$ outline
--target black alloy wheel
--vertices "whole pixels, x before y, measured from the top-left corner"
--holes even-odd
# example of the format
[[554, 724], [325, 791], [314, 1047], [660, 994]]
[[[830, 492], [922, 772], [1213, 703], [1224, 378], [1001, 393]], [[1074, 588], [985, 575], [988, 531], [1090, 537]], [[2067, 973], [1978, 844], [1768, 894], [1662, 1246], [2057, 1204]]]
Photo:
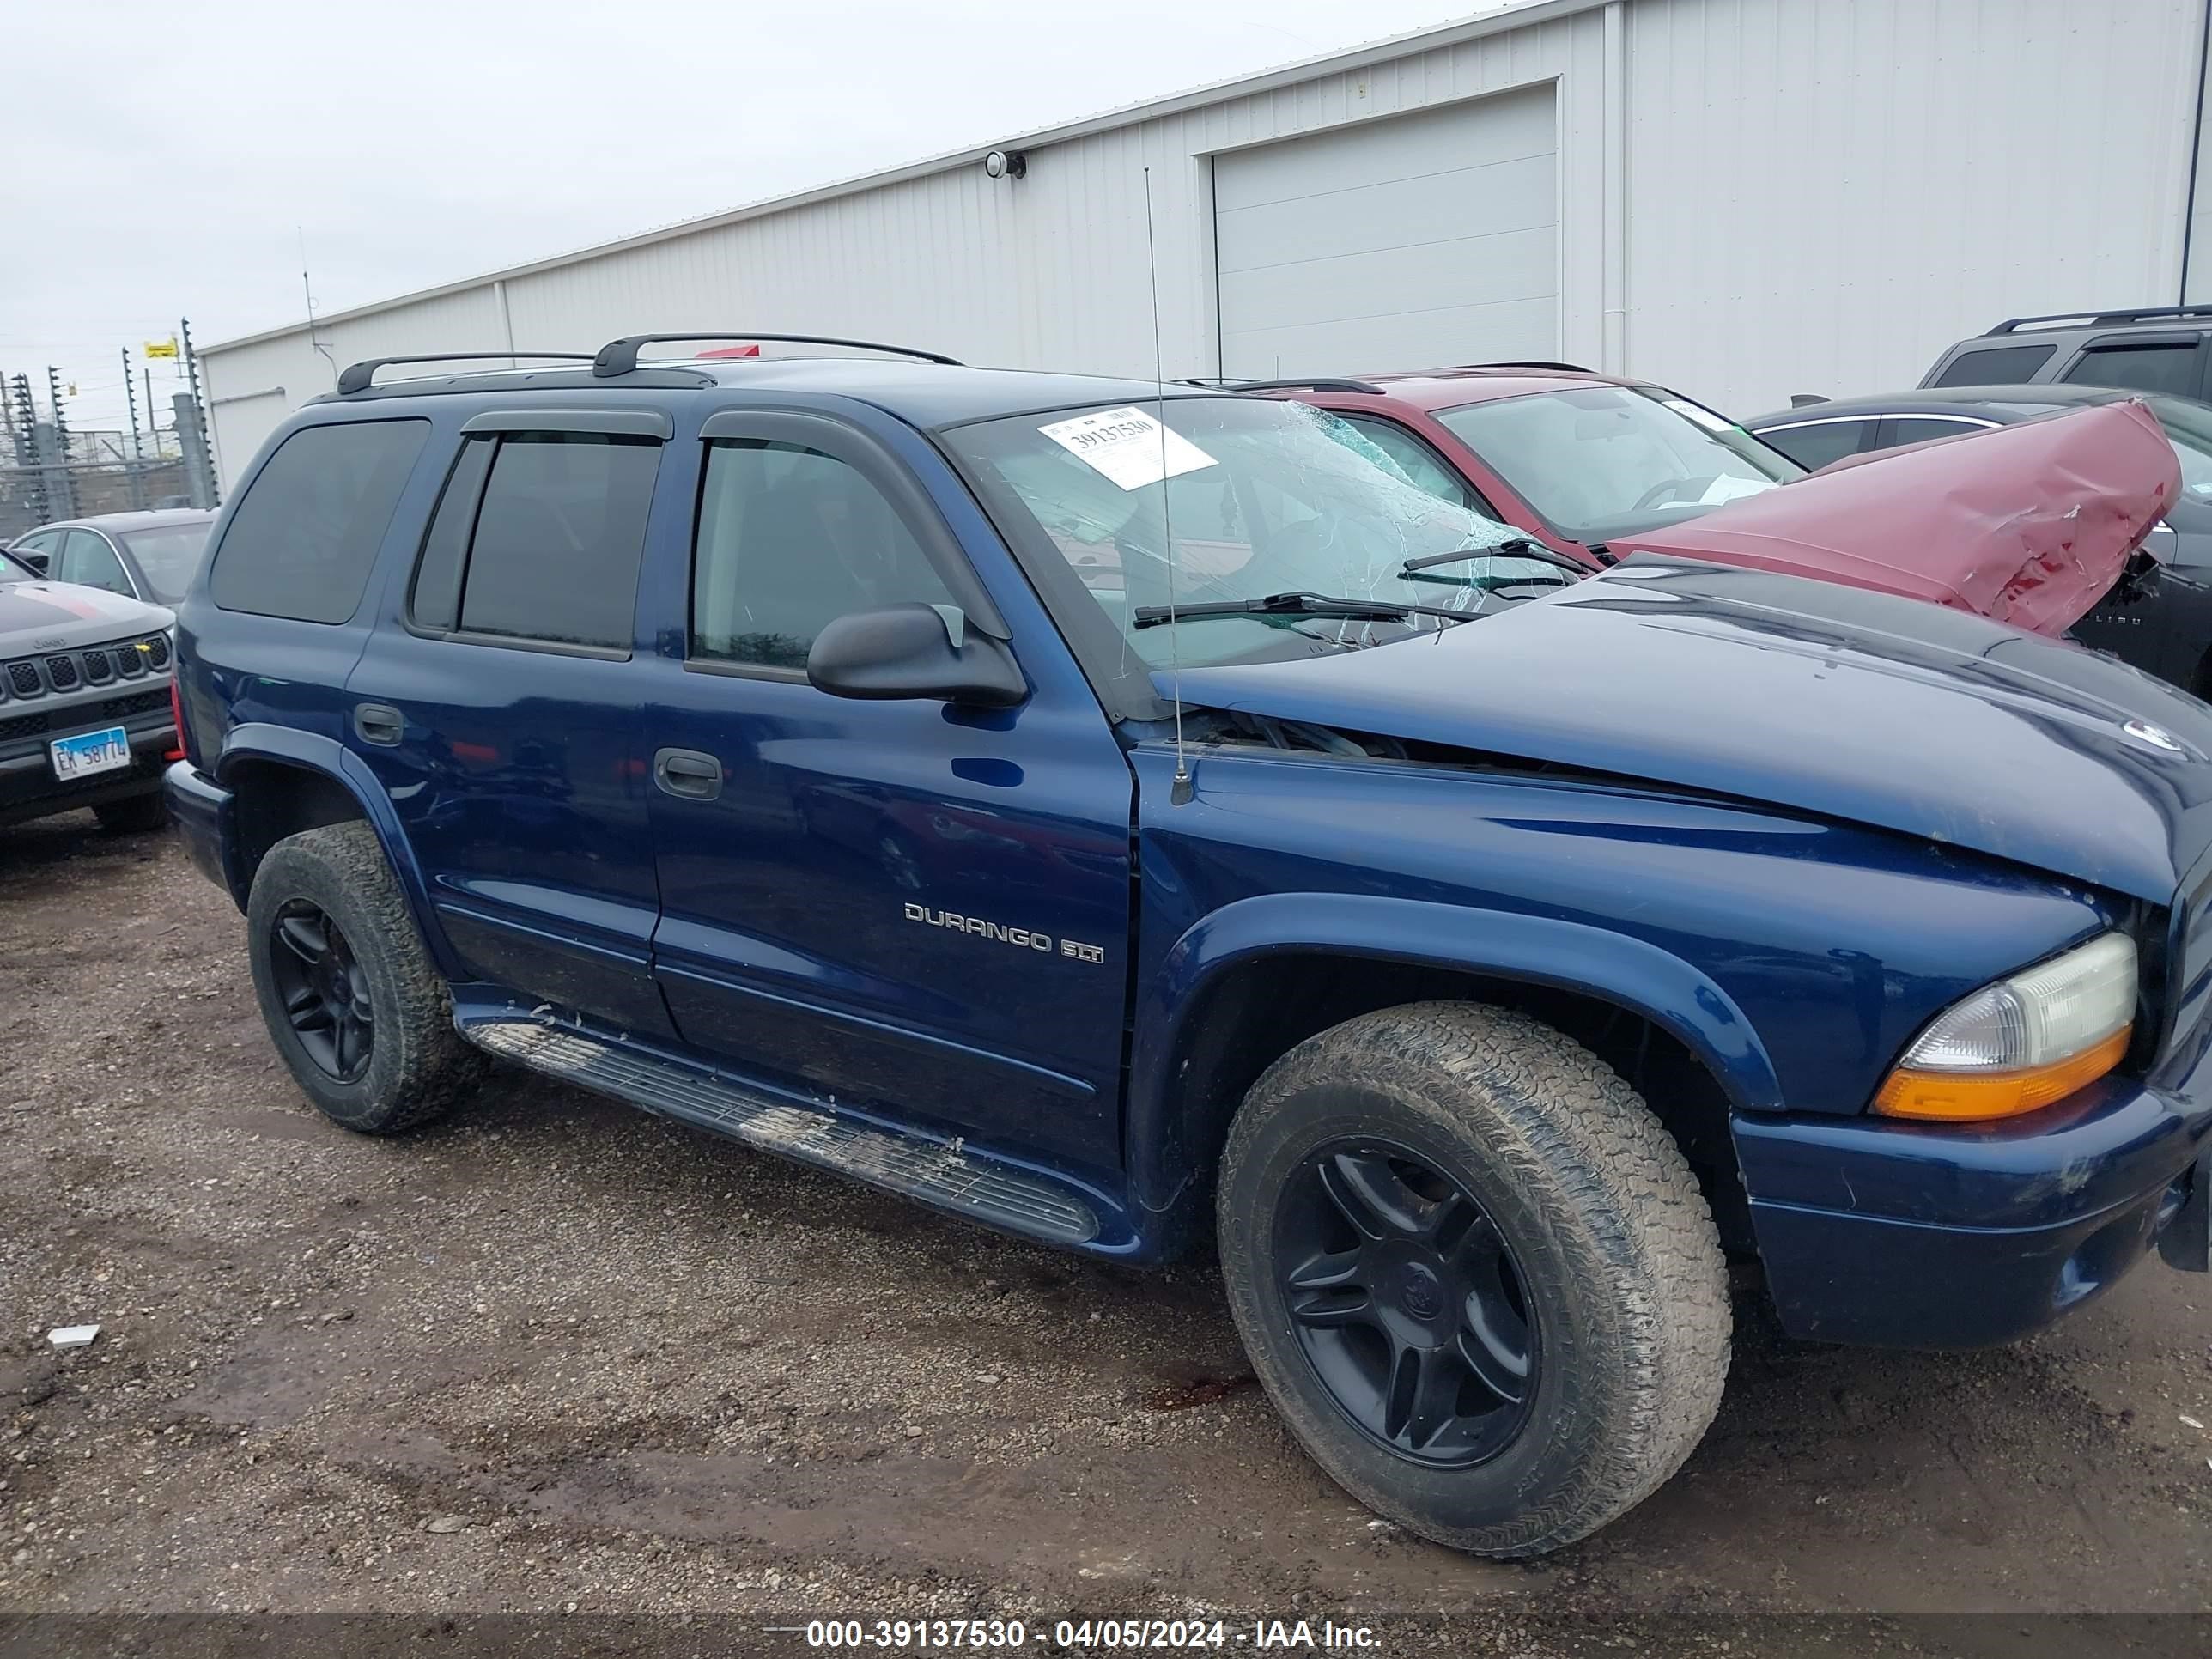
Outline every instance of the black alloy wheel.
[[1394, 1454], [1434, 1468], [1461, 1468], [1490, 1459], [1510, 1443], [1522, 1425], [1538, 1381], [1539, 1333], [1520, 1269], [1492, 1218], [1462, 1185], [1402, 1145], [1366, 1138], [1328, 1142], [1305, 1159], [1283, 1188], [1273, 1225], [1274, 1271], [1300, 1347], [1328, 1394], [1354, 1424]]
[[269, 963], [286, 1018], [303, 1051], [332, 1079], [344, 1084], [356, 1081], [368, 1072], [374, 1038], [369, 981], [341, 928], [329, 914], [307, 899], [294, 899], [282, 905], [270, 927]]

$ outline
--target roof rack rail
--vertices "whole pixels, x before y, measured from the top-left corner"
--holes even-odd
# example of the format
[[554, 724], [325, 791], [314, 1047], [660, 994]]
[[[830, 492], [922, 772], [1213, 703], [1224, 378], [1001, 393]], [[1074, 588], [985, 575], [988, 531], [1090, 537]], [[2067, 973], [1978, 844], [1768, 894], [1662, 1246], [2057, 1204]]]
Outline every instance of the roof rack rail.
[[861, 340], [791, 334], [710, 331], [659, 333], [621, 337], [603, 346], [592, 360], [594, 377], [611, 378], [629, 373], [637, 368], [640, 349], [646, 345], [664, 342], [711, 341], [757, 342], [831, 345], [893, 354], [948, 366], [963, 366], [956, 358], [925, 349]]
[[1544, 360], [1520, 360], [1462, 365], [1458, 367], [1474, 368], [1527, 368], [1555, 370], [1581, 374], [1594, 373], [1585, 366], [1565, 362]]
[[376, 371], [384, 367], [416, 363], [485, 360], [512, 361], [519, 360], [591, 362], [590, 354], [568, 352], [479, 351], [378, 357], [349, 364], [338, 376], [336, 390], [340, 396], [349, 395], [370, 389]]
[[1987, 330], [1984, 337], [2008, 334], [2032, 325], [2070, 323], [2097, 326], [2165, 319], [2212, 317], [2212, 303], [2101, 311], [2082, 311], [2010, 318]]
[[1297, 377], [1261, 380], [1189, 379], [1172, 383], [1215, 389], [1243, 392], [1294, 390], [1383, 395], [1383, 388], [1369, 382], [1342, 377]]

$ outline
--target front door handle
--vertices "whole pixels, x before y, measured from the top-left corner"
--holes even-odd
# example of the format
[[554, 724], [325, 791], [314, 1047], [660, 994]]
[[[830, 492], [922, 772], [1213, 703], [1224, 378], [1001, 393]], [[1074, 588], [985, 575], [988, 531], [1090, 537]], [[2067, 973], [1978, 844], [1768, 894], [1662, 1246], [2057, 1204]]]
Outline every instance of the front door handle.
[[723, 778], [723, 766], [716, 757], [702, 752], [665, 747], [655, 752], [653, 771], [656, 785], [665, 793], [685, 799], [710, 800], [720, 797]]
[[354, 728], [363, 742], [381, 746], [396, 746], [403, 740], [405, 728], [404, 716], [397, 708], [377, 703], [363, 703], [356, 706], [353, 719]]

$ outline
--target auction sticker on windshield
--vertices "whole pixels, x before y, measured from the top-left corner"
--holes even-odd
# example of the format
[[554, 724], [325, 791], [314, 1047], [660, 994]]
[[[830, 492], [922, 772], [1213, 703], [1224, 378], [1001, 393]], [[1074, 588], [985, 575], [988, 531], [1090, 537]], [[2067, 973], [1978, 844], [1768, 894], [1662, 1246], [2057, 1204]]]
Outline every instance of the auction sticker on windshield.
[[1139, 408], [1122, 406], [1038, 427], [1039, 433], [1071, 453], [1125, 491], [1131, 491], [1217, 464], [1215, 459]]
[[129, 767], [131, 763], [131, 755], [125, 728], [118, 726], [50, 742], [52, 767], [58, 779], [67, 781]]

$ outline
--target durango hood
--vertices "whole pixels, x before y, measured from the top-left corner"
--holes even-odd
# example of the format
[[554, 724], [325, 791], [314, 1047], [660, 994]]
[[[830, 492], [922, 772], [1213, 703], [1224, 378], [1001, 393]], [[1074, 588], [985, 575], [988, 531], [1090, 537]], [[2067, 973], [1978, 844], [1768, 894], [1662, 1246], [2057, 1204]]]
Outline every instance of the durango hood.
[[2055, 636], [2089, 613], [2180, 495], [2179, 468], [2170, 441], [2144, 404], [2132, 399], [1960, 437], [1946, 438], [1839, 461], [1800, 482], [1741, 499], [1678, 526], [1610, 539], [1615, 555], [1648, 551], [1809, 576], [1932, 601]]
[[97, 588], [44, 580], [9, 581], [0, 579], [0, 658], [95, 644], [134, 633], [149, 633], [168, 627], [173, 619], [170, 611]]
[[1337, 655], [1182, 671], [1183, 702], [1399, 738], [1724, 794], [1947, 842], [2166, 905], [2212, 836], [2212, 708], [2112, 659], [1964, 613], [1872, 592], [1756, 571], [1643, 556], [1553, 595], [1438, 633]]

